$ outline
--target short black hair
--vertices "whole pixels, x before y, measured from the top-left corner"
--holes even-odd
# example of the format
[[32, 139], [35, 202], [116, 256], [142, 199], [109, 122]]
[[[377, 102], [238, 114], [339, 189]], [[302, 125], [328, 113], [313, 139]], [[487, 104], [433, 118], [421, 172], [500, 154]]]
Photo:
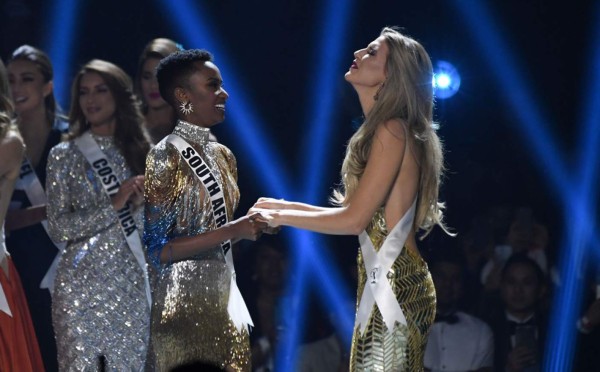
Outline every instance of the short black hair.
[[189, 77], [196, 71], [194, 64], [196, 62], [204, 62], [213, 61], [213, 57], [211, 53], [203, 49], [190, 49], [173, 53], [162, 59], [156, 69], [156, 73], [160, 94], [172, 107], [177, 105], [173, 93], [176, 87], [185, 86]]
[[507, 273], [510, 268], [511, 267], [518, 264], [522, 264], [530, 267], [534, 272], [538, 280], [539, 285], [543, 286], [546, 280], [545, 274], [538, 263], [527, 255], [523, 253], [516, 253], [509, 257], [509, 258], [504, 265], [501, 272], [501, 277], [503, 281], [506, 277]]

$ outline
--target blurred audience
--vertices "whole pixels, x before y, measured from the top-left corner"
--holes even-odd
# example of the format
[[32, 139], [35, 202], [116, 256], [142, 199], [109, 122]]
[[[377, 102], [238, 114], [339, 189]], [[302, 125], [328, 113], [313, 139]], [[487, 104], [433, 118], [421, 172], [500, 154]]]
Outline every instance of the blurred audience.
[[549, 266], [547, 253], [548, 239], [548, 232], [546, 226], [536, 221], [534, 217], [532, 209], [527, 207], [522, 207], [515, 210], [506, 236], [503, 242], [495, 245], [486, 264], [482, 269], [481, 274], [481, 280], [486, 291], [493, 291], [499, 288], [501, 272], [506, 261], [512, 254], [524, 254], [535, 260], [544, 273], [549, 273]]
[[287, 252], [280, 237], [275, 235], [264, 235], [259, 241], [253, 244], [254, 249], [250, 250], [254, 256], [250, 280], [242, 289], [247, 303], [248, 308], [254, 323], [254, 327], [250, 335], [252, 359], [252, 370], [259, 372], [274, 371], [274, 356], [278, 341], [278, 333], [281, 332], [278, 312], [288, 278], [288, 261]]
[[486, 307], [482, 315], [491, 327], [494, 334], [494, 371], [520, 372], [540, 371], [547, 330], [547, 312], [544, 306], [544, 298], [547, 293], [547, 279], [537, 262], [523, 252], [511, 256], [506, 262], [500, 273], [500, 284], [499, 299], [494, 300], [491, 296], [486, 301]]
[[585, 299], [581, 310], [581, 314], [576, 323], [578, 331], [578, 337], [576, 349], [575, 367], [574, 371], [589, 371], [600, 370], [600, 266], [591, 271], [596, 271], [595, 275], [590, 275], [592, 280], [588, 280], [589, 284], [585, 293], [584, 292]]
[[490, 327], [481, 320], [460, 310], [463, 298], [464, 290], [465, 267], [460, 253], [450, 248], [441, 247], [429, 263], [436, 292], [437, 301], [435, 322], [430, 332], [426, 349], [424, 363], [426, 371], [492, 371], [494, 360], [494, 338]]

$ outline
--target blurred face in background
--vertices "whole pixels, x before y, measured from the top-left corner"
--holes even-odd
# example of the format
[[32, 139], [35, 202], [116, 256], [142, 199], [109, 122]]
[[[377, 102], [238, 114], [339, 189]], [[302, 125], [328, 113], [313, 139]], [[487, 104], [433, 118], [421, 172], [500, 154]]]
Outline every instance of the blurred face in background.
[[142, 67], [142, 72], [140, 80], [140, 84], [143, 102], [144, 101], [149, 109], [157, 109], [168, 105], [161, 96], [159, 92], [158, 83], [156, 77], [156, 68], [161, 59], [156, 58], [147, 58]]
[[501, 286], [501, 297], [508, 311], [514, 313], [530, 313], [535, 311], [536, 305], [542, 294], [542, 284], [539, 280], [535, 270], [531, 265], [523, 263], [515, 263], [508, 268], [502, 279]]
[[432, 267], [431, 273], [436, 292], [437, 305], [439, 309], [448, 310], [456, 307], [459, 300], [462, 295], [463, 286], [462, 281], [462, 270], [460, 266], [451, 262], [436, 262]]
[[7, 67], [9, 82], [15, 110], [18, 115], [32, 111], [40, 108], [45, 109], [44, 104], [44, 99], [53, 91], [52, 82], [45, 82], [44, 77], [35, 63], [30, 61], [17, 59], [10, 62]]
[[79, 86], [79, 101], [80, 107], [86, 119], [89, 123], [92, 129], [107, 125], [112, 125], [114, 130], [115, 121], [116, 105], [113, 95], [108, 86], [100, 74], [93, 72], [86, 72], [81, 78]]
[[255, 274], [258, 285], [271, 291], [276, 292], [283, 290], [285, 279], [285, 275], [287, 267], [287, 261], [285, 256], [278, 250], [268, 245], [263, 245], [258, 248], [255, 267]]

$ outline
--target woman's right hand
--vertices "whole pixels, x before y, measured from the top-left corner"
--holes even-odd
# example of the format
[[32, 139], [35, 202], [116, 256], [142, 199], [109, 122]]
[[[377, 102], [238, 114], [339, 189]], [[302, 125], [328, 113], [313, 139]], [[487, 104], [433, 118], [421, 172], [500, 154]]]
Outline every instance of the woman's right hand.
[[124, 208], [126, 204], [130, 201], [137, 207], [143, 202], [144, 184], [144, 175], [139, 175], [130, 178], [122, 182], [117, 193], [112, 196], [112, 204], [114, 209], [118, 211]]
[[237, 239], [245, 239], [255, 241], [262, 235], [264, 229], [268, 227], [267, 223], [259, 220], [260, 215], [258, 212], [253, 214], [244, 216], [236, 220], [231, 222], [231, 223], [236, 230], [236, 235]]

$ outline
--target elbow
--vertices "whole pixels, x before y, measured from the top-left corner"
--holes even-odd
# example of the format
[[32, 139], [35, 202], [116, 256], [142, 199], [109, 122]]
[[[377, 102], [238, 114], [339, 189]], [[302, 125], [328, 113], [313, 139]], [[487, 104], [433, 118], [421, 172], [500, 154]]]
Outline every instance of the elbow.
[[359, 235], [367, 228], [369, 221], [364, 221], [361, 219], [357, 219], [359, 220], [352, 221], [352, 222], [349, 227], [349, 231], [348, 232], [352, 235], [354, 235], [358, 236]]

